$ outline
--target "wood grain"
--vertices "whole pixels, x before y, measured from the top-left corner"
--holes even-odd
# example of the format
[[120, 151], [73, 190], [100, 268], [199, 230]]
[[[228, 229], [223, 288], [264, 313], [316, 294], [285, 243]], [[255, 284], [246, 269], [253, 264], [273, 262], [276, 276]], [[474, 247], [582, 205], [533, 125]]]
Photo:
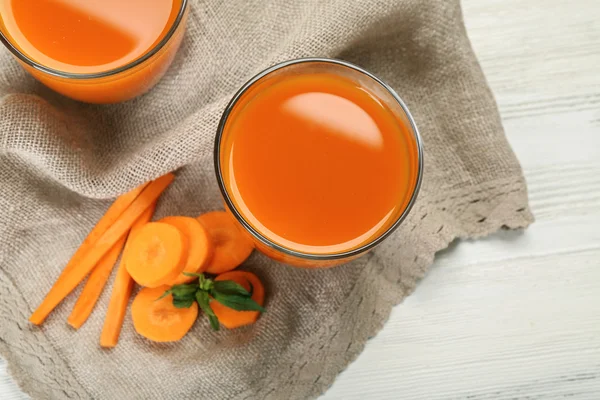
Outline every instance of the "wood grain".
[[394, 310], [384, 330], [370, 342], [363, 353], [338, 379], [322, 399], [428, 399], [578, 399], [600, 400], [600, 22], [600, 5], [597, 1], [515, 0], [463, 0], [468, 32], [497, 99], [509, 140], [521, 160], [529, 186], [531, 204], [538, 221], [525, 233], [500, 233], [482, 241], [457, 243], [439, 254], [432, 270], [413, 294]]
[[[394, 310], [384, 330], [370, 342], [360, 357], [339, 378], [322, 399], [428, 399], [519, 399], [554, 399], [599, 400], [600, 396], [600, 5], [597, 0], [464, 0], [463, 5], [469, 34], [498, 102], [508, 137], [523, 165], [537, 222], [525, 233], [502, 233], [481, 241], [456, 243], [439, 254], [432, 270], [412, 296]], [[6, 374], [4, 362], [0, 360], [0, 400], [22, 400], [26, 398]]]

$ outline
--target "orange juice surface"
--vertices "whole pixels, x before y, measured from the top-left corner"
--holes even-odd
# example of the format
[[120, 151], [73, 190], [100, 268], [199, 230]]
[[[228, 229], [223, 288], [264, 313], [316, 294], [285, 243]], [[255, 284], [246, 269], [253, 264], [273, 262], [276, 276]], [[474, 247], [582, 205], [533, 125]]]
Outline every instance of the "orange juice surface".
[[123, 66], [142, 56], [156, 45], [167, 33], [177, 16], [182, 0], [1, 0], [0, 5], [0, 14], [3, 30], [17, 48], [33, 60], [47, 67], [64, 72], [77, 73], [94, 73], [106, 71]]
[[272, 79], [253, 95], [249, 92], [236, 106], [229, 117], [223, 135], [221, 160], [224, 183], [233, 202], [246, 221], [268, 239], [291, 250], [314, 254], [328, 254], [344, 252], [360, 247], [386, 231], [407, 207], [416, 185], [418, 156], [415, 140], [408, 128], [380, 100], [349, 79], [338, 75], [317, 72]]

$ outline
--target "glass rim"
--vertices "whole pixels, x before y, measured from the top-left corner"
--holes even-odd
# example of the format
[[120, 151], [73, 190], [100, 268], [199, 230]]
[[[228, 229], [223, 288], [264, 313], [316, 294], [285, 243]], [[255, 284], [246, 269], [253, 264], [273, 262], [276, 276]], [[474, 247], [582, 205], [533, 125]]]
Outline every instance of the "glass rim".
[[[293, 257], [307, 260], [322, 261], [343, 259], [359, 255], [377, 246], [394, 232], [406, 218], [413, 207], [421, 187], [423, 171], [423, 146], [421, 137], [413, 117], [402, 99], [389, 85], [371, 73], [356, 65], [346, 61], [328, 58], [307, 57], [290, 60], [273, 65], [254, 76], [239, 89], [227, 105], [221, 117], [215, 138], [214, 153], [214, 163], [216, 176], [220, 191], [228, 208], [240, 224], [258, 241], [272, 249]], [[417, 165], [417, 179], [408, 204], [397, 218], [386, 230], [358, 248], [342, 252], [324, 254], [300, 252], [280, 245], [270, 239], [261, 233], [246, 221], [233, 202], [228, 192], [223, 179], [221, 161], [220, 162], [221, 143], [226, 123], [233, 109], [242, 96], [255, 84], [265, 77], [278, 70], [294, 65], [305, 63], [327, 63], [352, 69], [372, 79], [387, 91], [400, 106], [409, 122], [416, 143], [418, 160]]]
[[188, 0], [181, 0], [181, 4], [177, 16], [169, 30], [160, 42], [159, 42], [146, 53], [140, 57], [120, 67], [101, 72], [91, 73], [73, 73], [59, 70], [48, 67], [35, 61], [21, 51], [15, 46], [4, 32], [0, 29], [0, 40], [14, 56], [27, 65], [41, 72], [55, 77], [80, 80], [105, 78], [116, 75], [129, 70], [145, 62], [161, 50], [170, 40], [180, 25], [182, 21], [188, 4]]

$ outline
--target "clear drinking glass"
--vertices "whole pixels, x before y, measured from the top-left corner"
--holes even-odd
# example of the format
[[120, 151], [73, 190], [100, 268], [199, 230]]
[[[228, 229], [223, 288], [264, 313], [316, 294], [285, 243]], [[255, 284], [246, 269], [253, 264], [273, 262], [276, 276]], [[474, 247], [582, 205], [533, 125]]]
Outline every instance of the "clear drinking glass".
[[[414, 203], [420, 188], [423, 171], [423, 157], [422, 142], [416, 125], [407, 107], [393, 89], [374, 75], [355, 65], [340, 60], [316, 58], [305, 58], [284, 62], [269, 68], [255, 76], [238, 91], [225, 109], [220, 122], [215, 140], [214, 161], [217, 180], [228, 212], [233, 216], [240, 226], [252, 239], [259, 251], [274, 259], [292, 265], [302, 267], [329, 267], [350, 261], [364, 254], [385, 240], [405, 219]], [[297, 75], [306, 72], [324, 72], [341, 75], [352, 80], [365, 90], [387, 105], [393, 116], [409, 130], [414, 142], [416, 177], [409, 202], [393, 221], [379, 234], [357, 248], [353, 248], [330, 254], [313, 254], [294, 250], [272, 240], [250, 223], [232, 199], [231, 188], [224, 177], [224, 171], [228, 166], [223, 163], [224, 153], [229, 150], [224, 149], [223, 142], [228, 133], [228, 128], [235, 116], [236, 107], [241, 107], [268, 86], [271, 79]]]
[[96, 73], [69, 73], [50, 68], [35, 61], [19, 50], [17, 46], [13, 43], [0, 18], [0, 40], [12, 53], [23, 67], [38, 80], [55, 91], [71, 98], [84, 102], [101, 104], [122, 102], [131, 99], [148, 91], [160, 80], [170, 66], [181, 43], [184, 35], [188, 11], [188, 0], [182, 0], [178, 14], [170, 28], [163, 39], [141, 57], [125, 65], [108, 71]]

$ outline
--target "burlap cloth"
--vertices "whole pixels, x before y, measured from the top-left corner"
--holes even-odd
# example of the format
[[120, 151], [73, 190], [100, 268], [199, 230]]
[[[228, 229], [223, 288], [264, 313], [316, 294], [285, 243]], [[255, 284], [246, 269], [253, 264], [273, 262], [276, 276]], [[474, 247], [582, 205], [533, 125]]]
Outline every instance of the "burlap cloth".
[[[432, 262], [435, 253], [456, 238], [478, 238], [502, 227], [521, 228], [532, 222], [522, 171], [504, 136], [495, 102], [467, 39], [458, 0], [192, 0], [187, 37], [169, 73], [151, 93], [126, 104], [107, 106], [83, 105], [52, 93], [23, 72], [7, 51], [0, 51], [0, 354], [9, 361], [10, 372], [25, 392], [39, 399], [296, 399], [318, 397], [362, 350], [366, 341], [381, 329], [392, 308], [411, 292]], [[303, 56], [335, 57], [354, 62], [374, 72], [393, 86], [410, 107], [423, 135], [425, 150], [425, 175], [421, 194], [409, 218], [381, 247], [353, 263], [330, 270], [304, 270], [280, 265], [257, 253], [243, 267], [256, 272], [268, 285], [268, 312], [251, 328], [214, 333], [201, 318], [186, 339], [168, 346], [150, 343], [134, 333], [130, 319], [126, 321], [119, 346], [110, 352], [97, 345], [110, 292], [106, 289], [91, 319], [76, 333], [65, 322], [77, 296], [71, 296], [56, 310], [42, 328], [31, 327], [26, 318], [40, 301], [80, 242], [116, 195], [168, 171], [179, 169], [175, 183], [162, 198], [156, 217], [172, 214], [193, 215], [222, 207], [212, 164], [213, 139], [220, 114], [233, 93], [254, 74], [275, 62]]]

